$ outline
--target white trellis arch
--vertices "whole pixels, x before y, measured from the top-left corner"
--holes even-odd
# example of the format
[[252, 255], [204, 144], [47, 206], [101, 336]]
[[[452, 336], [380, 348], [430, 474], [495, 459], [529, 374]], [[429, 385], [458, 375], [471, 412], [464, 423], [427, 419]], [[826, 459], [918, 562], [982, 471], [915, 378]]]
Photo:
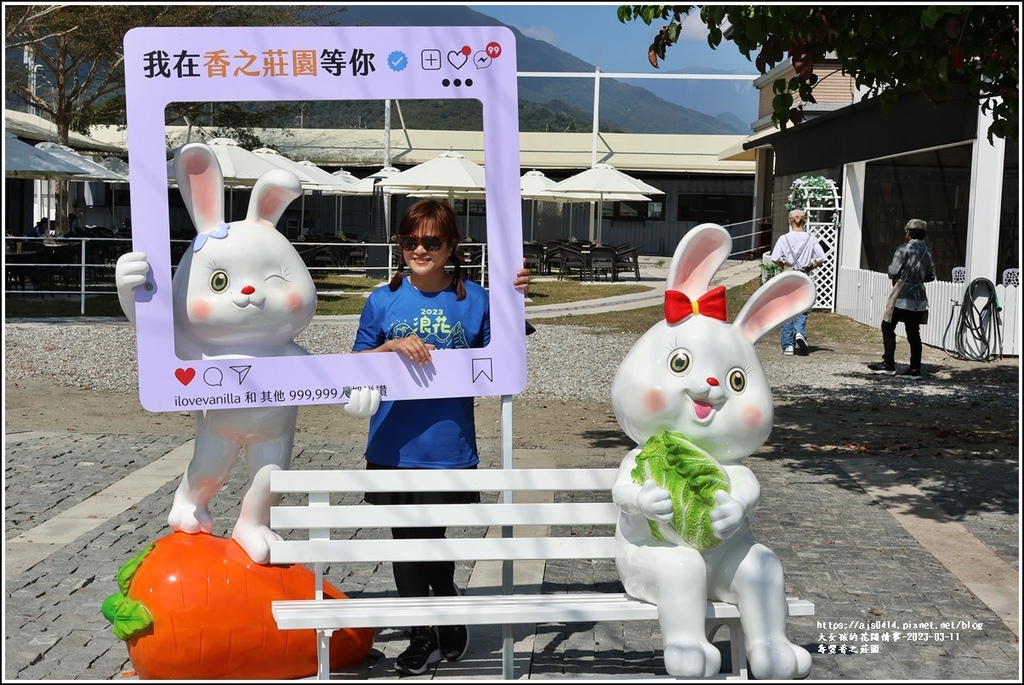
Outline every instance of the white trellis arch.
[[816, 297], [813, 308], [834, 311], [835, 305], [838, 247], [841, 210], [840, 196], [836, 184], [830, 179], [819, 176], [797, 178], [792, 184], [787, 209], [804, 209], [807, 215], [806, 231], [821, 242], [826, 260], [824, 265], [812, 271], [810, 275], [816, 285]]

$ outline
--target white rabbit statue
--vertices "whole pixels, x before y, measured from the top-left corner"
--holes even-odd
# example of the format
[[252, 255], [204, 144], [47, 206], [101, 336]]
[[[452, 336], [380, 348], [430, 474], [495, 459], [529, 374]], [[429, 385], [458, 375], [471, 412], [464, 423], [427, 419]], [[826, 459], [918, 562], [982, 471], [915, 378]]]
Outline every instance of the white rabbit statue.
[[739, 605], [750, 670], [757, 679], [788, 679], [806, 677], [811, 667], [811, 655], [785, 636], [787, 609], [782, 566], [776, 554], [753, 538], [748, 521], [759, 500], [761, 490], [755, 475], [740, 463], [767, 440], [773, 425], [773, 404], [770, 386], [753, 345], [766, 333], [814, 303], [814, 285], [804, 273], [785, 272], [756, 290], [731, 325], [726, 322], [724, 286], [709, 290], [713, 276], [731, 252], [730, 233], [716, 224], [703, 224], [689, 231], [678, 244], [669, 269], [665, 303], [666, 319], [657, 323], [637, 341], [620, 365], [611, 385], [613, 410], [622, 429], [639, 445], [624, 457], [611, 493], [618, 510], [616, 566], [627, 594], [657, 605], [667, 673], [677, 676], [706, 679], [719, 673], [722, 657], [705, 635], [705, 605], [709, 598]]
[[[255, 358], [309, 354], [293, 340], [312, 321], [318, 300], [315, 285], [300, 255], [275, 225], [289, 204], [302, 193], [297, 176], [283, 169], [265, 173], [254, 187], [245, 220], [224, 223], [224, 185], [222, 172], [213, 151], [202, 143], [185, 144], [175, 153], [174, 168], [179, 188], [198, 234], [180, 261], [172, 281], [175, 350], [180, 359]], [[290, 466], [297, 416], [297, 405], [195, 411], [196, 435], [193, 455], [175, 495], [167, 521], [173, 530], [192, 534], [213, 532], [214, 523], [207, 505], [229, 477], [236, 458], [244, 447], [249, 477], [231, 536], [256, 563], [269, 564], [269, 542], [281, 538], [269, 528], [269, 509], [281, 499], [269, 491], [269, 472]], [[117, 260], [115, 278], [120, 304], [130, 322], [135, 323], [134, 289], [145, 282], [149, 266], [144, 252], [129, 252]], [[352, 413], [373, 414], [373, 397], [356, 396], [345, 409]]]

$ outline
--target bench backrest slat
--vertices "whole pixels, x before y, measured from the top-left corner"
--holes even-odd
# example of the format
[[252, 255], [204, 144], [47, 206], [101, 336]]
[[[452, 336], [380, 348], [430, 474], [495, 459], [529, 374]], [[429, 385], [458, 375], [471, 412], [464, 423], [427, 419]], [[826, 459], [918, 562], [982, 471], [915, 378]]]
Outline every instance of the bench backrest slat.
[[471, 507], [460, 505], [416, 505], [415, 516], [411, 518], [407, 505], [369, 505], [274, 507], [271, 511], [271, 527], [276, 530], [325, 528], [342, 529], [377, 527], [446, 527], [469, 526], [570, 525], [590, 525], [615, 524], [619, 512], [613, 503], [548, 503], [475, 504]]
[[271, 564], [307, 563], [343, 563], [391, 561], [451, 561], [582, 559], [609, 559], [615, 557], [615, 542], [612, 536], [601, 537], [541, 538], [459, 538], [406, 540], [379, 539], [333, 540], [327, 541], [315, 540], [279, 541], [271, 544]]
[[271, 491], [278, 493], [422, 491], [496, 491], [509, 490], [560, 491], [611, 490], [617, 470], [613, 468], [582, 469], [477, 469], [455, 470], [290, 470], [276, 471], [271, 474]]

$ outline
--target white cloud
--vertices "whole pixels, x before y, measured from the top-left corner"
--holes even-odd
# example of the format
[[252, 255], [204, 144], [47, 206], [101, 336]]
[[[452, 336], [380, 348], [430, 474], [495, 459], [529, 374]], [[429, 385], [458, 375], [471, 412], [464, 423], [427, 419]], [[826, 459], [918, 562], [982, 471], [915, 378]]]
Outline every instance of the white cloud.
[[557, 47], [558, 34], [553, 30], [544, 26], [534, 26], [526, 27], [516, 26], [517, 29], [526, 36], [532, 38], [546, 42]]
[[692, 13], [683, 18], [681, 25], [680, 36], [680, 40], [698, 40], [706, 42], [708, 34], [707, 26], [702, 22], [699, 15], [699, 11], [695, 9]]

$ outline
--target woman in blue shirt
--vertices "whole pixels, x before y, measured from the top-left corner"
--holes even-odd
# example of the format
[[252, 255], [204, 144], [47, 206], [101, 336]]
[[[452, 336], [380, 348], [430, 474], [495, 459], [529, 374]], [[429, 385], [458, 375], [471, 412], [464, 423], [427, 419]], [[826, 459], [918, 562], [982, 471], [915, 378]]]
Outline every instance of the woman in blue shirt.
[[[372, 292], [362, 312], [353, 352], [395, 352], [420, 365], [429, 364], [432, 350], [485, 347], [490, 339], [488, 292], [477, 283], [463, 279], [457, 248], [461, 239], [453, 210], [445, 201], [426, 199], [409, 206], [400, 220], [396, 249], [401, 253], [399, 270], [388, 286]], [[476, 468], [478, 461], [473, 397], [455, 397], [381, 402], [378, 411], [371, 417], [366, 455], [368, 469], [423, 468], [446, 469]], [[413, 627], [410, 646], [397, 658], [395, 669], [406, 676], [420, 674], [443, 657], [452, 662], [461, 658], [469, 645], [466, 626]], [[401, 597], [452, 596], [460, 593], [454, 582], [454, 562], [393, 562], [396, 589]], [[431, 493], [367, 493], [366, 500], [374, 504], [425, 504], [477, 502], [480, 496], [477, 492]], [[394, 539], [444, 538], [445, 528], [392, 528]], [[529, 284], [528, 270], [518, 271], [515, 286], [523, 290]], [[455, 268], [450, 273], [445, 267], [450, 261]]]

